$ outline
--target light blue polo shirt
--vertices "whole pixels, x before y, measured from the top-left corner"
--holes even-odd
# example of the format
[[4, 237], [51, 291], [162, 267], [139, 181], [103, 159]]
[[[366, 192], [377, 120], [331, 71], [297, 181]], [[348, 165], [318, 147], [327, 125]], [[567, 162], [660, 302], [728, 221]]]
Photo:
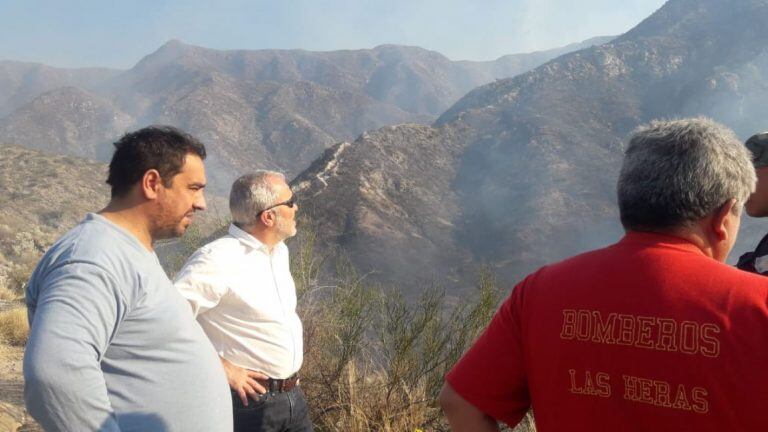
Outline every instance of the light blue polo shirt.
[[31, 329], [24, 360], [25, 398], [28, 411], [47, 430], [82, 431], [95, 430], [118, 431], [171, 431], [230, 432], [232, 428], [232, 407], [228, 384], [217, 354], [194, 319], [189, 305], [173, 286], [160, 265], [156, 255], [148, 250], [131, 234], [99, 215], [90, 214], [78, 226], [64, 235], [42, 258], [30, 280], [26, 296]]

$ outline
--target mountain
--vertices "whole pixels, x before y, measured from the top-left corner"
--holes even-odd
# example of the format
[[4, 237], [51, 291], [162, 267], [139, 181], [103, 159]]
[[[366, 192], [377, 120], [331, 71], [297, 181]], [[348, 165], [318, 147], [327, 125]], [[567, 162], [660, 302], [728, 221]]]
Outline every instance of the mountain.
[[11, 114], [0, 121], [0, 135], [8, 142], [22, 144], [26, 147], [60, 154], [84, 157], [92, 159], [107, 160], [111, 157], [111, 148], [102, 144], [113, 141], [126, 130], [133, 121], [131, 117], [123, 112], [107, 99], [91, 92], [75, 87], [61, 87], [44, 93], [18, 108]]
[[511, 77], [530, 70], [564, 54], [577, 51], [594, 46], [601, 45], [615, 39], [615, 36], [597, 36], [581, 42], [567, 45], [563, 47], [554, 49], [521, 54], [511, 54], [503, 56], [493, 61], [485, 62], [471, 62], [467, 61], [459, 63], [466, 68], [472, 70], [474, 74], [478, 74], [485, 77], [479, 80], [483, 83], [488, 83], [497, 79], [501, 79]]
[[121, 71], [104, 68], [91, 68], [69, 69], [54, 68], [40, 64], [0, 60], [0, 118], [7, 115], [17, 108], [29, 102], [39, 94], [61, 87], [74, 86], [86, 89], [96, 88], [103, 82], [117, 75]]
[[104, 183], [106, 167], [102, 164], [66, 156], [50, 155], [16, 146], [2, 145], [0, 149], [0, 233], [0, 285], [4, 285], [17, 272], [24, 273], [30, 271], [44, 250], [53, 243], [60, 234], [76, 225], [88, 211], [98, 210], [106, 204], [109, 194], [108, 186]]
[[440, 53], [410, 46], [384, 45], [371, 49], [318, 52], [299, 50], [244, 50], [222, 51], [187, 45], [177, 40], [170, 41], [119, 78], [123, 86], [137, 87], [149, 94], [164, 91], [185, 78], [213, 73], [220, 76], [227, 76], [239, 82], [271, 82], [288, 83], [308, 81], [325, 87], [364, 94], [375, 100], [393, 105], [407, 113], [435, 116], [440, 114], [469, 90], [492, 80], [517, 75], [564, 53], [609, 41], [613, 37], [598, 37], [562, 48], [525, 54], [516, 54], [485, 62], [451, 61]]
[[[554, 50], [508, 56], [489, 62], [452, 61], [441, 54], [416, 47], [386, 45], [364, 50], [323, 52], [296, 50], [212, 50], [171, 40], [128, 70], [118, 71], [97, 69], [63, 70], [37, 65], [8, 62], [0, 63], [0, 94], [11, 95], [0, 102], [0, 141], [11, 142], [30, 148], [106, 161], [111, 151], [110, 143], [124, 131], [153, 123], [165, 123], [179, 126], [202, 138], [212, 151], [208, 163], [213, 191], [225, 192], [236, 174], [259, 168], [280, 169], [291, 177], [302, 171], [324, 150], [336, 142], [353, 139], [361, 133], [385, 125], [411, 122], [428, 124], [470, 89], [496, 79], [516, 75], [580, 45]], [[611, 38], [599, 38], [583, 42], [585, 46], [606, 41]]]
[[[408, 125], [384, 128], [334, 148], [293, 182], [305, 204], [302, 208], [324, 224], [321, 230], [331, 244], [340, 244], [362, 272], [378, 269], [381, 282], [414, 285], [414, 274], [432, 275], [455, 290], [469, 285], [472, 267], [487, 262], [509, 283], [542, 265], [614, 241], [621, 236], [614, 188], [627, 135], [639, 124], [661, 117], [708, 115], [732, 127], [743, 137], [767, 128], [768, 109], [760, 103], [767, 96], [764, 76], [768, 71], [768, 34], [761, 30], [768, 15], [768, 3], [754, 0], [672, 0], [629, 32], [610, 42], [564, 55], [517, 77], [496, 81], [473, 90], [446, 111], [431, 127]], [[755, 241], [756, 226], [750, 223], [736, 250], [744, 250]], [[431, 155], [425, 158], [415, 154], [416, 148]], [[415, 162], [399, 160], [405, 154]]]

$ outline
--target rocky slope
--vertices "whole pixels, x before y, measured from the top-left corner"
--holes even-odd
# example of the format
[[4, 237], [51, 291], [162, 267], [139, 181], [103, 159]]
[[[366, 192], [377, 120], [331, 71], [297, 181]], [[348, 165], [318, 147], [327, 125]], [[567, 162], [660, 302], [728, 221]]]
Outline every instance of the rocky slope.
[[106, 170], [103, 164], [65, 156], [49, 155], [16, 146], [2, 145], [0, 151], [0, 249], [0, 286], [5, 285], [18, 273], [22, 275], [33, 267], [41, 254], [60, 234], [77, 224], [87, 212], [102, 208], [108, 200], [109, 190], [104, 181]]
[[438, 129], [423, 125], [410, 124], [387, 127], [364, 134], [352, 143], [345, 142], [328, 149], [310, 168], [292, 182], [292, 187], [301, 200], [300, 209], [315, 223], [320, 236], [339, 248], [365, 274], [373, 272], [370, 276], [372, 280], [405, 282], [406, 286], [429, 284], [431, 280], [447, 279], [455, 283], [474, 271], [471, 252], [454, 234], [460, 222], [457, 217], [461, 212], [462, 204], [452, 185], [459, 167], [456, 161], [464, 149], [462, 134], [449, 127]]
[[[512, 281], [543, 264], [613, 241], [621, 235], [615, 203], [615, 183], [626, 137], [639, 124], [658, 117], [708, 115], [735, 128], [743, 138], [768, 127], [766, 111], [759, 102], [766, 96], [763, 75], [768, 72], [768, 35], [761, 30], [768, 15], [768, 4], [762, 1], [672, 0], [635, 28], [611, 42], [562, 56], [524, 74], [474, 89], [443, 114], [432, 127], [402, 126], [382, 129], [337, 149], [300, 176], [295, 185], [307, 198], [304, 207], [331, 226], [324, 228], [330, 243], [341, 243], [361, 269], [391, 268], [380, 277], [385, 282], [410, 284], [413, 273], [435, 273], [444, 282], [456, 279], [450, 269], [467, 269], [478, 263], [491, 263], [505, 280]], [[736, 249], [742, 250], [755, 241], [753, 224]], [[470, 279], [459, 277], [453, 288], [467, 287]], [[425, 229], [423, 225], [441, 220], [441, 229]], [[423, 159], [415, 151], [427, 147], [429, 156]], [[397, 159], [403, 153], [420, 163]], [[416, 185], [411, 189], [394, 187], [401, 184]]]
[[130, 116], [122, 112], [108, 100], [91, 92], [75, 87], [62, 87], [44, 93], [20, 107], [7, 117], [0, 120], [0, 135], [8, 142], [24, 143], [25, 147], [46, 151], [56, 154], [69, 155], [108, 161], [111, 156], [111, 148], [102, 144], [112, 142], [126, 130], [133, 121]]
[[[89, 212], [97, 211], [105, 206], [109, 198], [109, 187], [104, 183], [107, 168], [105, 164], [74, 157], [49, 154], [12, 145], [0, 145], [0, 289], [25, 280], [41, 255], [61, 234], [73, 227]], [[201, 213], [191, 232], [193, 236], [205, 236], [224, 223], [229, 215], [224, 199], [208, 194], [208, 211]], [[163, 247], [164, 255], [171, 255], [175, 252], [174, 244]]]

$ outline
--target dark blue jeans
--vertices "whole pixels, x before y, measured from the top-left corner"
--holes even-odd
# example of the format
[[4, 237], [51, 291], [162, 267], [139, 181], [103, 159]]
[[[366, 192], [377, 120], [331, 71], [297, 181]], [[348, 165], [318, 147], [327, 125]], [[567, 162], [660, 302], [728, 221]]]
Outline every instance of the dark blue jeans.
[[259, 396], [256, 401], [250, 397], [248, 406], [244, 406], [237, 393], [232, 392], [234, 427], [234, 432], [312, 432], [313, 428], [308, 415], [308, 407], [304, 395], [299, 386], [295, 386], [291, 391], [280, 393], [267, 393]]

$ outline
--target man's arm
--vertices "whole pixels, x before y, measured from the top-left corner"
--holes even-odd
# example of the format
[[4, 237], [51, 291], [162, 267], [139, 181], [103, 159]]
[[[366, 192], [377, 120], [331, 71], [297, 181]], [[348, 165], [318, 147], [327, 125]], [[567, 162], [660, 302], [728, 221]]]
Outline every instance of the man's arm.
[[[501, 306], [484, 332], [447, 375], [441, 401], [447, 408], [446, 413], [455, 430], [497, 430], [487, 429], [474, 429], [489, 421], [484, 415], [511, 426], [517, 425], [525, 415], [531, 405], [524, 365], [521, 319], [522, 298], [525, 280], [514, 289], [512, 294]], [[473, 427], [465, 428], [465, 424]]]
[[41, 282], [34, 308], [30, 308], [30, 335], [24, 358], [25, 400], [29, 413], [47, 430], [75, 431], [80, 430], [120, 431], [109, 400], [106, 383], [100, 366], [100, 362], [120, 322], [126, 313], [126, 303], [114, 280], [106, 271], [92, 264], [75, 263], [66, 265], [54, 270]]
[[203, 249], [199, 249], [191, 256], [174, 278], [174, 286], [190, 304], [195, 317], [216, 306], [227, 291], [227, 278], [231, 270], [227, 267], [230, 263], [218, 260]]
[[497, 422], [461, 397], [447, 382], [440, 393], [439, 401], [442, 409], [448, 419], [452, 431], [457, 432], [498, 432], [499, 430]]
[[[204, 249], [199, 249], [188, 260], [175, 278], [174, 285], [189, 302], [195, 317], [215, 307], [227, 291], [227, 277], [232, 270], [226, 266], [230, 263], [212, 255]], [[230, 388], [237, 393], [244, 405], [248, 406], [248, 395], [254, 398], [259, 394], [265, 393], [266, 389], [256, 381], [269, 378], [262, 373], [240, 367], [219, 356]]]

